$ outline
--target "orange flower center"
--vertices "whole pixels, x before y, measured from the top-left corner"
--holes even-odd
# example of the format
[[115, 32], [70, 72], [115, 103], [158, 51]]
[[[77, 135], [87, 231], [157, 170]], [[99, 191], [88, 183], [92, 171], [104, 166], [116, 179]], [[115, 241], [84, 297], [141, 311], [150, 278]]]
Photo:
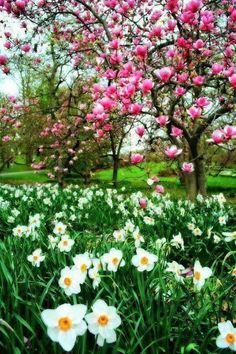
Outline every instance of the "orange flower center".
[[197, 271], [195, 272], [194, 273], [194, 278], [198, 281], [199, 281], [201, 277], [201, 273]]
[[104, 326], [106, 326], [109, 321], [109, 319], [107, 315], [101, 315], [98, 319], [98, 321], [99, 325]]
[[67, 277], [65, 278], [64, 279], [64, 283], [66, 286], [70, 286], [72, 282], [71, 278]]
[[72, 327], [72, 320], [68, 317], [63, 317], [59, 319], [58, 324], [59, 329], [63, 331], [67, 331], [71, 329]]
[[117, 265], [119, 263], [119, 259], [116, 257], [115, 257], [112, 259], [112, 263], [115, 265]]
[[87, 265], [86, 264], [82, 264], [80, 268], [81, 272], [86, 272], [87, 270]]
[[140, 261], [141, 265], [147, 265], [149, 262], [147, 257], [145, 256], [143, 256]]
[[236, 341], [236, 335], [232, 334], [233, 333], [229, 333], [227, 334], [225, 339], [228, 344], [231, 345], [235, 343]]

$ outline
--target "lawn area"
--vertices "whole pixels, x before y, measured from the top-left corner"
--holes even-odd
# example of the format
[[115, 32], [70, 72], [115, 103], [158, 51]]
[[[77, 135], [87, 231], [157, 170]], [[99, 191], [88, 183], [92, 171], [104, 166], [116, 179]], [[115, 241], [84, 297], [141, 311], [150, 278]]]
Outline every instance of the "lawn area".
[[[165, 163], [158, 163], [150, 162], [142, 168], [135, 166], [124, 167], [120, 168], [118, 177], [119, 187], [126, 187], [127, 190], [131, 192], [139, 190], [143, 191], [147, 189], [146, 179], [147, 181], [147, 170], [151, 175], [158, 175], [167, 169]], [[5, 169], [0, 175], [0, 183], [20, 184], [27, 183], [25, 184], [44, 183], [50, 182], [46, 174], [46, 171], [35, 171], [29, 166], [17, 163], [12, 165], [9, 169]], [[236, 194], [236, 178], [231, 176], [208, 176], [208, 189], [210, 194], [221, 192], [232, 198], [234, 198]], [[179, 181], [178, 177], [174, 176], [169, 177], [160, 177], [160, 183], [164, 186], [166, 191], [179, 198], [184, 196], [185, 194], [184, 190]], [[92, 179], [91, 183], [95, 183], [104, 187], [111, 187], [112, 169], [107, 169], [105, 170], [100, 170], [94, 173]], [[72, 175], [66, 179], [66, 183], [81, 184], [84, 182], [79, 177]]]

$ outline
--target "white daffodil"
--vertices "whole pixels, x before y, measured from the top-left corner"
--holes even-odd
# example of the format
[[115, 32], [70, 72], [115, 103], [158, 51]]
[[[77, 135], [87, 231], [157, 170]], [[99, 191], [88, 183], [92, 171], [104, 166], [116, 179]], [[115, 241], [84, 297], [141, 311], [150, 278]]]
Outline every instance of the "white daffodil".
[[119, 327], [121, 323], [121, 319], [117, 312], [116, 308], [112, 306], [108, 306], [105, 301], [98, 299], [92, 307], [92, 312], [86, 315], [85, 318], [88, 324], [88, 330], [97, 337], [97, 343], [99, 346], [103, 346], [104, 342], [111, 343], [116, 342], [116, 334], [115, 329]]
[[226, 216], [220, 216], [218, 219], [219, 223], [221, 226], [226, 224], [227, 218]]
[[141, 272], [146, 270], [147, 271], [151, 271], [154, 267], [156, 261], [157, 263], [158, 258], [157, 256], [141, 248], [137, 248], [136, 251], [137, 254], [132, 257], [132, 263], [136, 268], [137, 266], [137, 270]]
[[81, 291], [79, 279], [75, 270], [68, 268], [70, 267], [65, 267], [65, 268], [61, 270], [61, 276], [59, 280], [59, 286], [64, 289], [65, 293], [65, 294], [69, 296], [73, 294], [77, 294]]
[[72, 350], [75, 344], [76, 338], [78, 335], [81, 336], [86, 332], [87, 326], [84, 320], [85, 315], [87, 310], [87, 306], [80, 304], [76, 305], [64, 304], [53, 310], [51, 309], [44, 310], [41, 315], [43, 321], [47, 327], [47, 333], [51, 340], [59, 343], [64, 350], [68, 352]]
[[150, 225], [154, 225], [155, 221], [153, 218], [146, 216], [143, 218], [145, 224]]
[[122, 259], [123, 255], [122, 251], [119, 250], [114, 248], [111, 248], [109, 252], [104, 254], [101, 258], [101, 261], [104, 266], [105, 269], [106, 265], [109, 272], [110, 271], [116, 272], [118, 269], [118, 267], [122, 267], [125, 265], [125, 261]]
[[179, 282], [183, 282], [184, 280], [184, 279], [182, 275], [185, 268], [182, 264], [177, 263], [176, 261], [172, 261], [172, 262], [167, 263], [168, 267], [166, 269], [167, 272], [171, 272], [174, 273], [175, 277], [175, 279]]
[[208, 267], [202, 267], [199, 261], [197, 261], [199, 260], [195, 261], [194, 268], [193, 281], [195, 286], [197, 290], [200, 290], [205, 283], [205, 280], [211, 276], [212, 274], [212, 270]]
[[58, 247], [61, 252], [70, 252], [75, 242], [73, 239], [70, 239], [69, 235], [63, 235], [61, 238], [60, 242], [58, 243]]
[[33, 266], [38, 267], [39, 267], [41, 262], [46, 258], [44, 257], [46, 256], [42, 255], [42, 251], [39, 247], [39, 249], [36, 249], [32, 254], [27, 257], [27, 260], [32, 263]]
[[139, 247], [142, 242], [144, 242], [144, 239], [140, 232], [139, 227], [136, 227], [136, 228], [133, 233], [133, 237], [135, 241], [135, 246], [136, 248]]
[[95, 290], [99, 285], [101, 281], [101, 278], [97, 267], [92, 267], [94, 268], [90, 268], [88, 272], [89, 278], [92, 279], [93, 282], [92, 285]]
[[181, 233], [178, 234], [173, 236], [172, 240], [170, 241], [171, 245], [177, 248], [182, 248], [180, 249], [184, 250], [184, 241], [182, 237]]
[[224, 349], [225, 348], [229, 348], [233, 351], [236, 351], [236, 328], [234, 328], [232, 323], [229, 320], [225, 322], [218, 323], [218, 328], [220, 333], [221, 334], [217, 337], [216, 342], [217, 347]]
[[75, 267], [71, 268], [76, 270], [81, 283], [83, 283], [85, 281], [89, 267], [90, 268], [92, 264], [92, 262], [87, 252], [83, 254], [79, 254], [74, 257], [73, 258], [74, 266]]
[[116, 241], [124, 241], [126, 236], [125, 230], [115, 230], [113, 233], [113, 237], [114, 237]]
[[195, 236], [201, 236], [202, 234], [202, 233], [201, 229], [197, 227], [198, 228], [194, 228], [193, 231], [192, 231]]
[[57, 237], [55, 237], [51, 235], [48, 236], [49, 244], [49, 248], [51, 247], [53, 249], [55, 248], [59, 240], [59, 238]]
[[224, 239], [226, 242], [235, 241], [236, 244], [236, 231], [232, 231], [234, 232], [225, 232], [221, 233], [223, 234], [224, 237], [225, 235], [225, 239]]
[[59, 222], [57, 223], [56, 223], [54, 228], [53, 231], [56, 235], [63, 235], [65, 232], [67, 227], [68, 226], [62, 223], [63, 222]]

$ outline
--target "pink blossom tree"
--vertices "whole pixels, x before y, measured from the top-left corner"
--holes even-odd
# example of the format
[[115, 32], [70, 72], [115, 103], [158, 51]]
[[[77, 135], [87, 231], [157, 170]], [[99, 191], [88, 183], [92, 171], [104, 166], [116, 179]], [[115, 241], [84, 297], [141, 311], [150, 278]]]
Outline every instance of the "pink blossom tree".
[[[194, 0], [183, 1], [179, 0], [154, 1], [142, 0], [96, 0], [92, 2], [84, 0], [36, 1], [22, 0], [18, 2], [1, 1], [3, 9], [24, 21], [33, 23], [34, 41], [48, 31], [67, 44], [72, 64], [79, 66], [81, 62], [88, 78], [96, 76], [98, 81], [92, 88], [94, 104], [86, 119], [100, 135], [109, 133], [113, 129], [114, 121], [128, 117], [127, 124], [136, 117], [156, 121], [157, 126], [165, 130], [170, 142], [165, 149], [166, 156], [170, 159], [183, 159], [182, 171], [185, 175], [185, 184], [188, 196], [193, 199], [197, 193], [206, 194], [206, 172], [205, 153], [210, 143], [227, 145], [231, 144], [236, 135], [234, 124], [236, 87], [235, 47], [236, 43], [236, 9], [234, 0], [218, 0], [214, 1]], [[4, 57], [1, 65], [6, 65]], [[26, 51], [28, 47], [20, 49]]]

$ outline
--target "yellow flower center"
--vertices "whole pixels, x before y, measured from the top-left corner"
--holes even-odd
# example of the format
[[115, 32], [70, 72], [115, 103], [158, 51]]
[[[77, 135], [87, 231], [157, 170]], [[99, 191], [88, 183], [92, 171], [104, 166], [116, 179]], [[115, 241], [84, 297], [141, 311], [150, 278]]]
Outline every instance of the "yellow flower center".
[[234, 270], [233, 268], [232, 274], [236, 276], [236, 267]]
[[64, 246], [67, 246], [68, 244], [68, 240], [64, 240], [63, 243]]
[[37, 261], [39, 257], [40, 256], [34, 255], [33, 258], [34, 261]]
[[236, 343], [236, 335], [232, 334], [233, 333], [229, 333], [227, 334], [225, 339], [228, 344], [231, 345]]
[[64, 283], [66, 286], [70, 286], [72, 282], [71, 278], [67, 277], [65, 278], [64, 279]]
[[104, 326], [106, 326], [109, 321], [109, 319], [107, 315], [101, 315], [98, 319], [98, 321], [99, 325]]
[[81, 272], [86, 272], [87, 270], [87, 265], [86, 264], [82, 264], [80, 268]]
[[143, 256], [140, 261], [141, 265], [147, 265], [149, 262], [148, 258], [145, 256]]
[[201, 273], [197, 271], [195, 272], [194, 273], [194, 278], [198, 281], [199, 281], [201, 277]]
[[61, 317], [58, 322], [58, 326], [61, 331], [67, 331], [71, 329], [72, 327], [72, 320], [68, 317]]
[[59, 233], [62, 232], [62, 227], [58, 227], [58, 231]]
[[115, 265], [117, 265], [119, 263], [119, 259], [116, 257], [115, 257], [112, 259], [112, 263]]

